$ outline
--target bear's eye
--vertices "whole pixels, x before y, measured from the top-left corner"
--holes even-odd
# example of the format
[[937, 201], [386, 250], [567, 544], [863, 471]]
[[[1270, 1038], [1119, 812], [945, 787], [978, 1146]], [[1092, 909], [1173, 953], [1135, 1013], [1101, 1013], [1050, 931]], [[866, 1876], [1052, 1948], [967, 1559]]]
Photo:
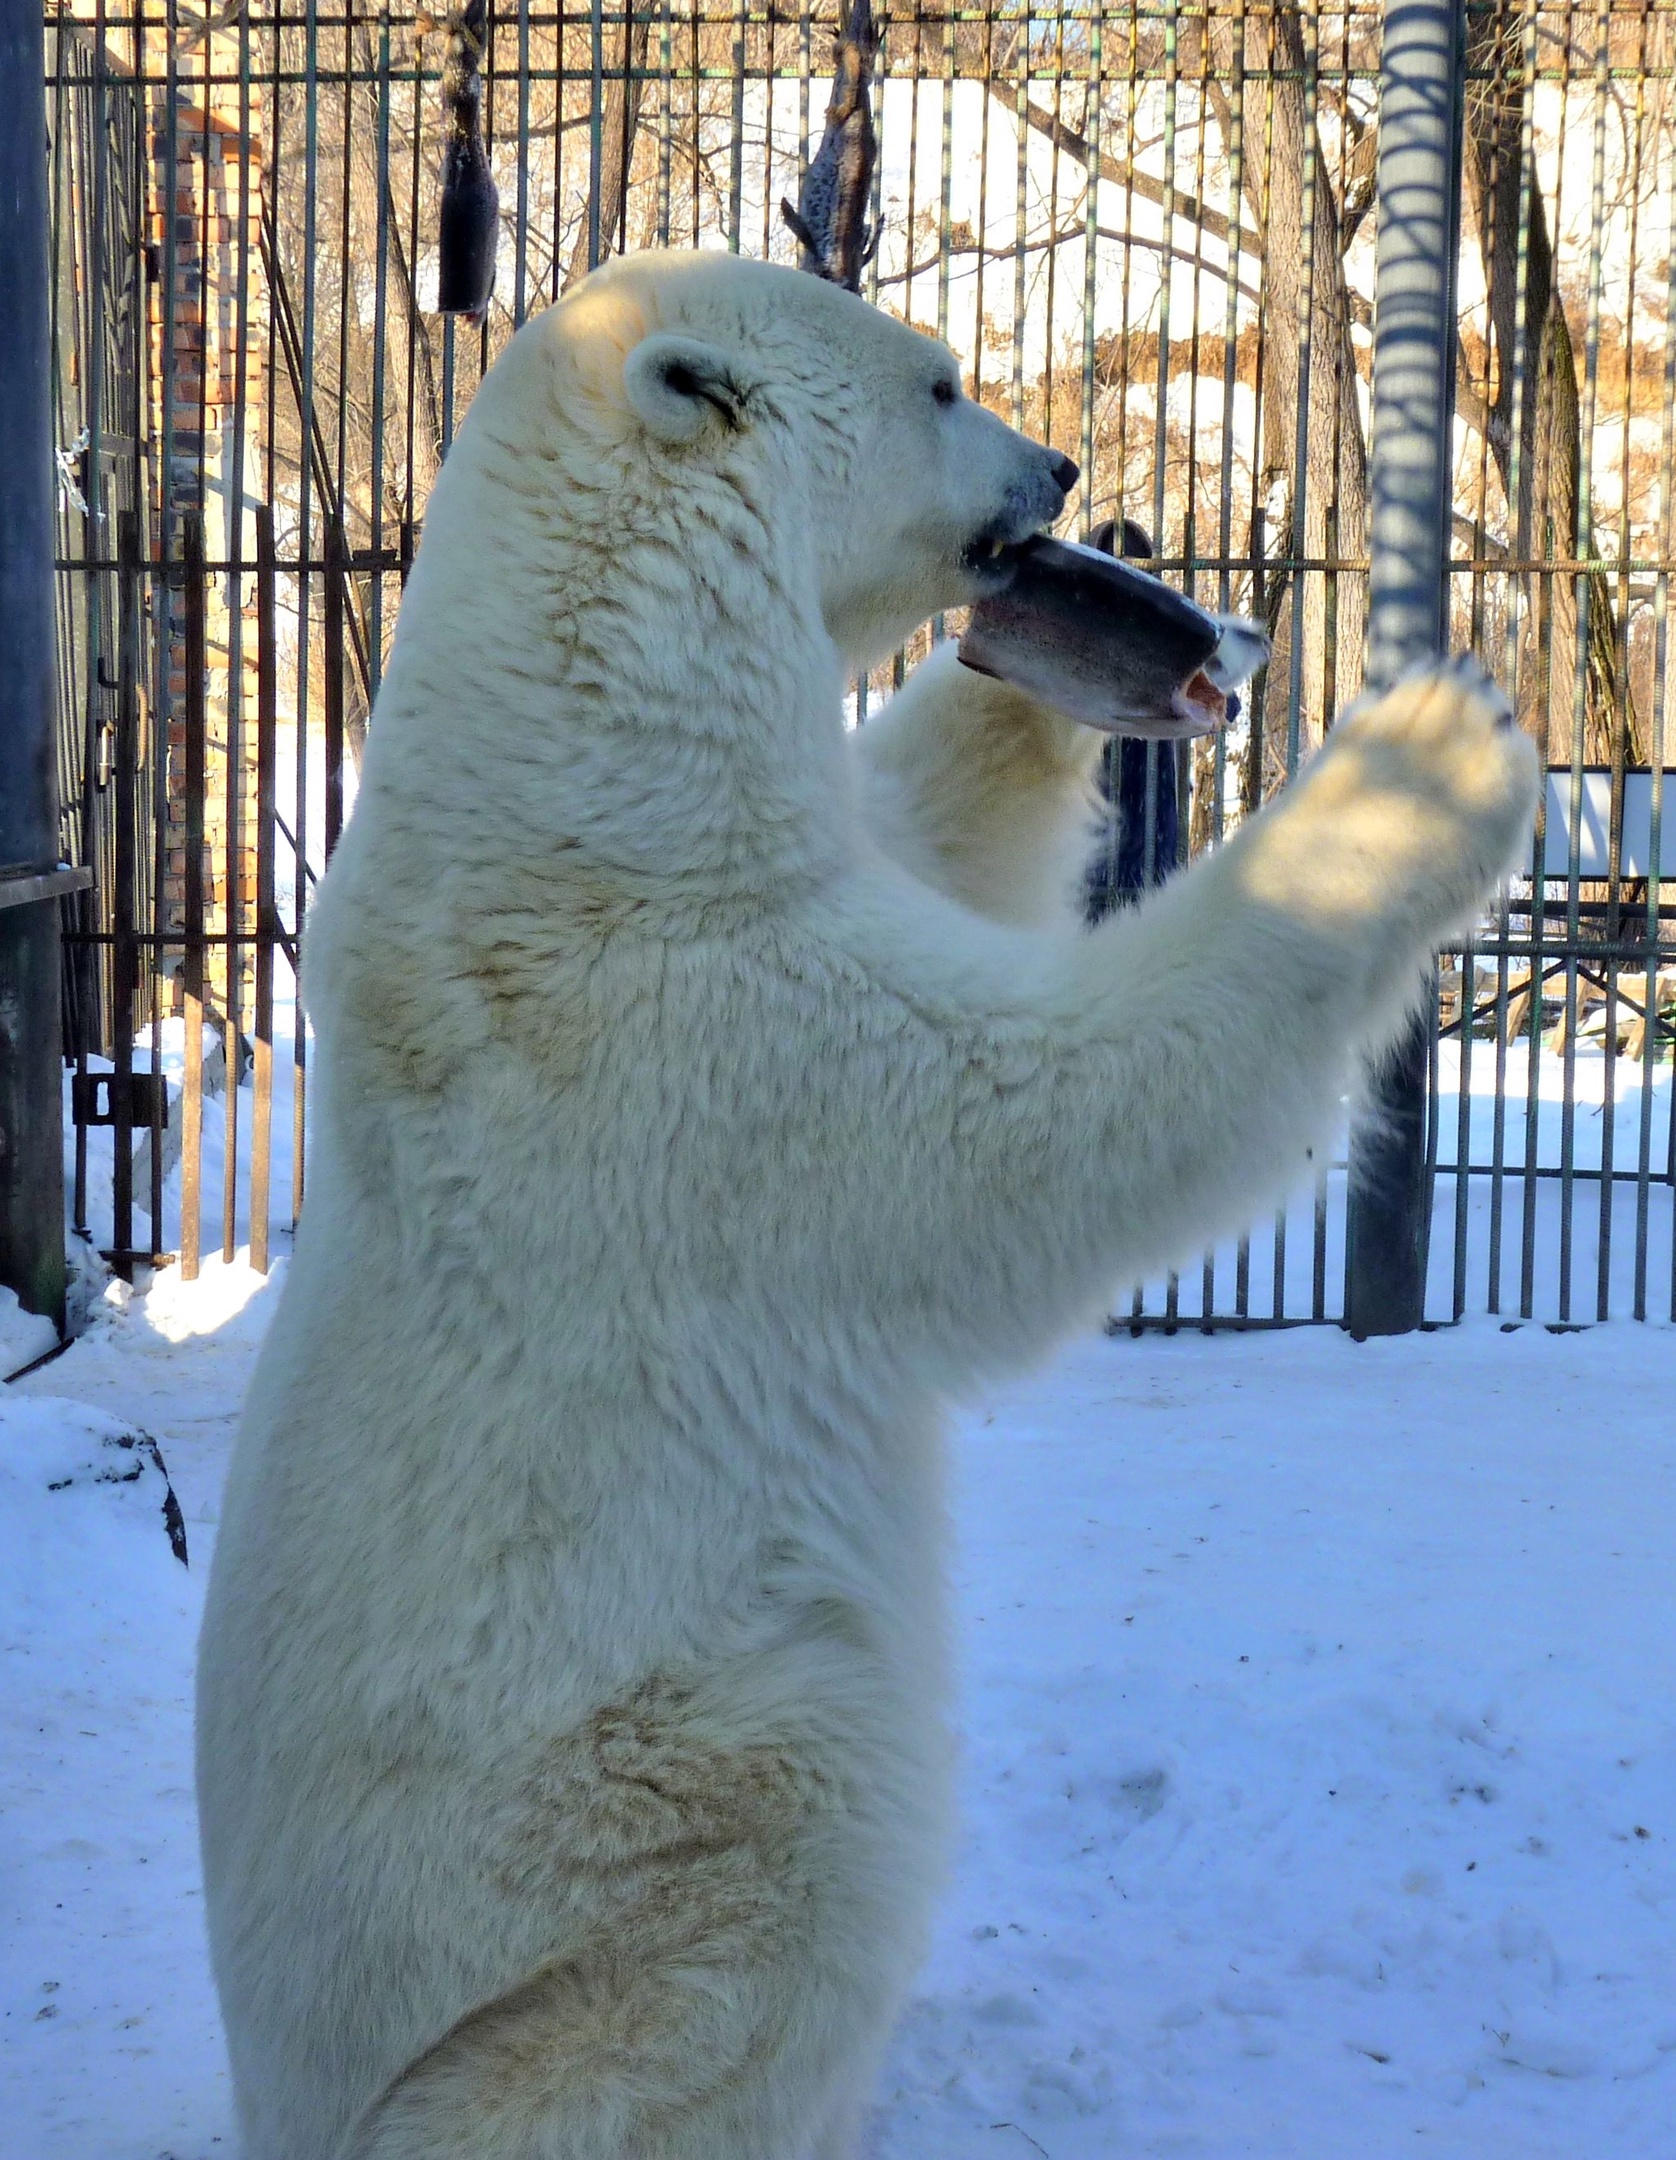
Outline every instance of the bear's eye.
[[932, 393], [935, 401], [939, 406], [948, 407], [954, 405], [960, 396], [959, 386], [947, 378], [941, 378], [934, 384]]

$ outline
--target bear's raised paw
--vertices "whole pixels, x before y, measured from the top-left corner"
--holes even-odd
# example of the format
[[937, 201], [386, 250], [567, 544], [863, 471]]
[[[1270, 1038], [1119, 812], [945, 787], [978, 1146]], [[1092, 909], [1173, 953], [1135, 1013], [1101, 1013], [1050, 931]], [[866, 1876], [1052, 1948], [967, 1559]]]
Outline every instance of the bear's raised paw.
[[1503, 861], [1527, 828], [1537, 801], [1538, 763], [1533, 746], [1515, 726], [1512, 702], [1474, 656], [1464, 654], [1429, 662], [1404, 675], [1389, 692], [1366, 700], [1334, 731], [1333, 745], [1366, 761], [1370, 777], [1439, 809], [1446, 804], [1469, 824], [1480, 826], [1491, 857]]

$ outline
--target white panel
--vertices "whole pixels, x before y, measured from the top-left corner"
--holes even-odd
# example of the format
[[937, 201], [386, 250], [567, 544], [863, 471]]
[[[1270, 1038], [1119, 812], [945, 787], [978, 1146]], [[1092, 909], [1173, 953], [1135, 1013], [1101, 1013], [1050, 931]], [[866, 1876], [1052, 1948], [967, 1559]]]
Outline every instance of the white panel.
[[[1581, 793], [1579, 875], [1586, 879], [1606, 879], [1610, 874], [1610, 825], [1612, 782], [1610, 771], [1585, 769], [1580, 773]], [[1629, 878], [1650, 875], [1652, 774], [1642, 771], [1625, 774], [1620, 874]], [[1544, 862], [1546, 876], [1565, 878], [1569, 872], [1571, 822], [1573, 811], [1573, 772], [1561, 767], [1549, 773]], [[1676, 879], [1676, 788], [1667, 776], [1660, 836], [1660, 879]]]

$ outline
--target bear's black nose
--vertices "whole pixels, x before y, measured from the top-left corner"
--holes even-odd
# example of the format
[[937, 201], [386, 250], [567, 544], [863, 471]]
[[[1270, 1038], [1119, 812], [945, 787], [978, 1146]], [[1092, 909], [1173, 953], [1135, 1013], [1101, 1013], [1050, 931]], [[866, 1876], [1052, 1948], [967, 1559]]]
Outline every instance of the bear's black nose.
[[1068, 496], [1080, 477], [1080, 468], [1077, 463], [1068, 457], [1062, 455], [1057, 458], [1052, 470], [1052, 476], [1062, 492]]

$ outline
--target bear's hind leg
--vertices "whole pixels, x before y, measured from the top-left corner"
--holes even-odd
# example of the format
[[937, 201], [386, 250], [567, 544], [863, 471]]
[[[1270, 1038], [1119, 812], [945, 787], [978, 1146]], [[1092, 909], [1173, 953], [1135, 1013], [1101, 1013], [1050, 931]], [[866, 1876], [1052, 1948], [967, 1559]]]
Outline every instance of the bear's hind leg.
[[470, 2015], [399, 2075], [363, 2114], [337, 2160], [848, 2160], [878, 2049], [878, 2019], [852, 1983], [785, 1943], [779, 1957], [736, 1964], [715, 1942], [689, 1941], [683, 1955], [654, 1970], [611, 1953], [554, 1967]]

